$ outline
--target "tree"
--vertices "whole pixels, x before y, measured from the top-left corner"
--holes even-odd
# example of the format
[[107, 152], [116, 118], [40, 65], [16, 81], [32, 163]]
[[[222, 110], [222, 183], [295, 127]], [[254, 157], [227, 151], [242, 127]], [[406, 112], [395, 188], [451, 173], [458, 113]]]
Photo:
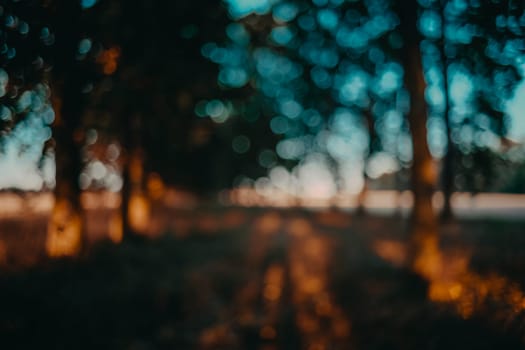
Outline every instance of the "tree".
[[422, 39], [418, 26], [418, 6], [417, 1], [404, 1], [400, 6], [399, 14], [400, 18], [400, 30], [404, 43], [401, 56], [401, 61], [404, 68], [404, 79], [405, 85], [410, 95], [410, 109], [407, 116], [410, 127], [413, 149], [413, 154], [411, 178], [411, 185], [414, 201], [412, 212], [412, 230], [411, 234], [414, 245], [413, 260], [413, 266], [419, 273], [432, 275], [439, 272], [434, 270], [439, 264], [434, 260], [438, 258], [437, 224], [432, 205], [432, 197], [434, 193], [437, 177], [435, 166], [427, 142], [427, 108], [425, 100], [425, 93], [426, 85], [420, 48]]
[[[33, 118], [35, 105], [49, 105], [49, 94], [52, 90], [51, 99], [55, 113], [47, 111], [43, 119], [48, 123], [53, 122], [55, 150], [55, 157], [57, 165], [55, 193], [56, 203], [49, 229], [48, 249], [50, 254], [75, 253], [80, 247], [81, 231], [80, 206], [77, 177], [80, 171], [80, 156], [77, 145], [78, 133], [75, 133], [80, 111], [79, 100], [81, 89], [80, 82], [82, 78], [75, 70], [75, 66], [79, 37], [80, 4], [76, 2], [65, 2], [55, 1], [46, 3], [29, 0], [25, 1], [8, 1], [3, 13], [7, 29], [3, 34], [3, 42], [6, 53], [4, 65], [9, 71], [9, 94], [3, 100], [4, 107], [15, 111], [10, 115], [19, 115], [19, 118], [4, 118], [8, 123], [8, 128], [24, 122], [24, 118]], [[47, 72], [52, 64], [54, 68], [52, 75]], [[37, 89], [43, 93], [38, 94]]]
[[83, 210], [80, 200], [81, 189], [79, 184], [81, 172], [84, 168], [85, 120], [86, 108], [97, 83], [102, 78], [113, 73], [116, 69], [114, 57], [107, 57], [111, 50], [104, 47], [104, 37], [100, 34], [106, 29], [101, 25], [103, 19], [107, 18], [106, 7], [100, 5], [95, 1], [78, 1], [56, 0], [45, 3], [43, 13], [46, 26], [43, 30], [48, 37], [49, 44], [43, 54], [44, 60], [50, 64], [51, 68], [48, 79], [52, 92], [52, 100], [56, 116], [53, 126], [53, 145], [56, 167], [55, 204], [48, 232], [48, 250], [51, 255], [71, 255], [76, 254], [87, 246], [83, 222]]
[[[519, 63], [523, 32], [523, 25], [516, 19], [523, 15], [523, 6], [514, 1], [494, 1], [481, 4], [476, 2], [461, 4], [456, 2], [443, 0], [427, 6], [427, 20], [442, 22], [434, 33], [426, 33], [438, 45], [442, 75], [443, 103], [436, 107], [443, 112], [446, 131], [446, 151], [442, 161], [442, 185], [444, 196], [443, 219], [449, 219], [452, 215], [450, 199], [455, 186], [453, 181], [466, 157], [470, 157], [470, 153], [489, 148], [496, 152], [501, 149], [500, 145], [506, 132], [506, 121], [505, 102], [511, 97], [515, 87], [521, 78]], [[461, 101], [456, 96], [452, 96], [454, 88], [462, 77], [466, 81], [465, 96]], [[465, 133], [469, 129], [476, 135], [472, 140], [455, 136], [459, 133]], [[497, 165], [475, 163], [483, 167]], [[491, 182], [487, 177], [486, 182]]]
[[[145, 229], [150, 203], [144, 186], [150, 173], [172, 184], [183, 185], [192, 188], [211, 188], [214, 181], [205, 165], [213, 162], [218, 149], [212, 136], [214, 125], [208, 120], [195, 118], [195, 103], [220, 95], [215, 79], [217, 68], [202, 57], [201, 48], [207, 40], [219, 39], [225, 34], [219, 29], [227, 19], [220, 3], [206, 0], [189, 2], [141, 1], [129, 2], [108, 0], [105, 5], [109, 14], [100, 25], [104, 30], [100, 35], [118, 54], [118, 65], [111, 79], [111, 88], [100, 94], [93, 103], [93, 109], [100, 111], [110, 111], [111, 118], [108, 133], [116, 136], [120, 143], [123, 155], [122, 172], [123, 179], [122, 194], [122, 218], [125, 236], [135, 236]], [[145, 220], [132, 220], [141, 217]]]
[[[90, 18], [95, 2], [54, 0], [45, 2], [29, 0], [8, 2], [6, 19], [11, 31], [3, 34], [7, 49], [13, 53], [8, 55], [6, 65], [11, 74], [10, 85], [12, 99], [16, 97], [18, 91], [25, 91], [17, 101], [15, 111], [23, 117], [35, 115], [32, 105], [53, 105], [40, 113], [45, 123], [52, 123], [53, 138], [48, 140], [46, 149], [52, 149], [56, 166], [55, 197], [55, 206], [49, 223], [47, 245], [48, 253], [53, 256], [77, 254], [84, 246], [82, 210], [80, 198], [79, 176], [83, 168], [82, 151], [84, 140], [83, 120], [87, 98], [92, 83], [98, 76], [97, 58], [102, 52], [101, 46], [91, 37], [98, 22]], [[9, 122], [12, 126], [25, 121], [21, 118]]]

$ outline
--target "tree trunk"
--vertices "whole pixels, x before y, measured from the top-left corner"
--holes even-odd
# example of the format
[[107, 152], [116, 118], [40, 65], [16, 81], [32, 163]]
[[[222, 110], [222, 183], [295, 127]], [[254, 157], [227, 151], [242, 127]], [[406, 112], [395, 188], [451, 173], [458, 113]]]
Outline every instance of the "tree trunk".
[[427, 109], [424, 95], [426, 86], [420, 49], [421, 38], [417, 27], [418, 11], [417, 1], [402, 1], [400, 14], [401, 20], [401, 31], [404, 41], [404, 46], [402, 54], [402, 63], [405, 71], [404, 78], [405, 86], [410, 94], [410, 109], [408, 117], [413, 147], [413, 158], [411, 180], [411, 185], [414, 199], [411, 220], [411, 232], [412, 246], [411, 259], [412, 267], [419, 273], [427, 277], [435, 276], [440, 268], [440, 257], [438, 249], [437, 223], [432, 204], [432, 199], [436, 182], [436, 172], [434, 163], [428, 147], [427, 136]]
[[49, 4], [49, 14], [54, 25], [53, 31], [57, 33], [51, 55], [54, 64], [51, 73], [52, 102], [55, 115], [53, 126], [53, 133], [56, 169], [55, 198], [55, 203], [47, 229], [46, 249], [49, 256], [68, 256], [77, 255], [85, 246], [86, 238], [84, 234], [82, 208], [80, 200], [80, 193], [79, 178], [82, 167], [81, 148], [83, 144], [83, 135], [80, 129], [83, 110], [83, 96], [81, 91], [84, 71], [77, 60], [78, 42], [81, 37], [81, 20], [82, 10], [80, 2], [74, 1], [61, 0]]
[[129, 162], [128, 158], [131, 157], [126, 153], [130, 152], [126, 149], [122, 151], [124, 154], [124, 161], [122, 165], [122, 184], [121, 193], [120, 216], [120, 223], [122, 227], [121, 238], [127, 238], [131, 235], [133, 235], [133, 231], [130, 226], [129, 209], [129, 205], [131, 197], [131, 190], [130, 177]]
[[144, 156], [141, 145], [141, 133], [140, 116], [136, 114], [131, 116], [131, 121], [126, 121], [125, 133], [123, 137], [124, 150], [126, 153], [124, 157], [124, 162], [122, 170], [122, 175], [123, 185], [121, 191], [121, 213], [124, 238], [127, 239], [136, 237], [141, 235], [147, 233], [150, 217], [150, 202], [146, 194], [145, 188], [144, 165]]
[[56, 199], [48, 227], [46, 243], [47, 254], [52, 257], [77, 255], [85, 245], [86, 238], [83, 231], [83, 218], [80, 197], [79, 177], [82, 170], [81, 148], [83, 137], [79, 129], [81, 114], [81, 94], [78, 81], [75, 77], [71, 76], [54, 85], [54, 94], [52, 101], [55, 114], [55, 119], [53, 127], [55, 147], [56, 179], [54, 194]]
[[375, 130], [375, 123], [374, 118], [370, 110], [366, 110], [364, 113], [365, 121], [369, 136], [368, 154], [367, 153], [363, 170], [363, 177], [364, 181], [363, 186], [357, 197], [357, 207], [356, 214], [361, 216], [366, 214], [365, 203], [369, 188], [370, 178], [366, 171], [366, 163], [374, 152], [375, 145], [377, 138], [377, 134]]
[[441, 11], [442, 29], [442, 40], [440, 48], [440, 52], [443, 65], [443, 73], [445, 97], [444, 119], [446, 128], [447, 138], [447, 150], [443, 160], [441, 178], [442, 182], [443, 202], [443, 207], [441, 213], [441, 218], [443, 221], [447, 221], [453, 218], [453, 213], [451, 203], [451, 199], [454, 188], [454, 164], [456, 151], [454, 143], [452, 139], [452, 130], [450, 118], [449, 88], [448, 75], [448, 71], [449, 61], [445, 53], [445, 43], [446, 45], [445, 31], [446, 19], [444, 14], [446, 1], [441, 0]]

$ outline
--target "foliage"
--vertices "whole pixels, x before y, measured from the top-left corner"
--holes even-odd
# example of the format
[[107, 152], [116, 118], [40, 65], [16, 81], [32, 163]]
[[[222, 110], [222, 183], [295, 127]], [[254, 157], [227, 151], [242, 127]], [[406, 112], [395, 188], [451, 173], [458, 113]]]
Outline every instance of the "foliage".
[[[228, 1], [234, 20], [227, 30], [229, 39], [226, 43], [205, 45], [203, 54], [221, 67], [219, 83], [230, 88], [249, 85], [257, 97], [246, 102], [263, 111], [272, 132], [281, 139], [274, 149], [281, 162], [292, 167], [312, 153], [322, 153], [335, 160], [336, 168], [342, 169], [349, 163], [359, 167], [371, 153], [380, 152], [396, 159], [399, 165], [408, 165], [413, 157], [405, 117], [409, 98], [402, 81], [404, 73], [399, 57], [406, 48], [403, 36], [399, 31], [400, 11], [407, 10], [392, 1], [369, 0], [365, 1], [279, 1], [255, 8], [244, 7], [235, 1]], [[428, 140], [434, 157], [442, 157], [447, 151], [447, 138], [444, 118], [450, 118], [453, 125], [453, 141], [464, 155], [489, 148], [496, 152], [501, 144], [499, 137], [505, 134], [508, 118], [505, 114], [505, 102], [512, 96], [513, 90], [522, 77], [520, 71], [524, 56], [522, 6], [515, 2], [419, 1], [418, 25], [423, 38], [421, 47], [427, 84], [426, 101], [429, 107]], [[244, 112], [242, 119], [255, 118]], [[451, 104], [450, 116], [445, 106]]]

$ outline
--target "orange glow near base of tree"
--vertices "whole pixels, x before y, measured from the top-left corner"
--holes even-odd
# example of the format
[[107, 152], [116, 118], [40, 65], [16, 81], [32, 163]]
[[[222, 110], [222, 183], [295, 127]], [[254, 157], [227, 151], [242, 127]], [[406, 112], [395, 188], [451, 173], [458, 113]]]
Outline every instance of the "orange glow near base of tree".
[[428, 298], [432, 301], [442, 303], [447, 303], [453, 306], [459, 315], [464, 318], [469, 318], [477, 312], [483, 310], [491, 303], [495, 302], [506, 307], [500, 309], [501, 311], [494, 314], [494, 320], [507, 321], [520, 314], [525, 310], [525, 294], [517, 283], [512, 281], [505, 277], [494, 273], [483, 275], [469, 269], [469, 257], [467, 253], [462, 255], [450, 256], [442, 260], [442, 272], [440, 277], [431, 279], [428, 291]]
[[128, 210], [129, 220], [129, 224], [132, 229], [138, 232], [143, 233], [147, 231], [150, 220], [150, 211], [151, 207], [149, 199], [141, 193], [133, 193], [130, 198]]
[[46, 241], [46, 251], [49, 257], [53, 257], [72, 256], [76, 255], [80, 252], [82, 239], [82, 220], [80, 214], [74, 210], [71, 204], [67, 200], [61, 199], [54, 206], [48, 226]]
[[416, 244], [417, 250], [413, 265], [413, 270], [427, 279], [432, 280], [440, 277], [443, 272], [442, 256], [440, 252], [436, 235], [432, 233], [432, 235], [423, 236], [415, 239], [417, 240]]
[[160, 200], [166, 192], [166, 188], [162, 179], [158, 174], [154, 173], [153, 173], [148, 176], [147, 184], [148, 196], [154, 200]]
[[[437, 240], [432, 237], [420, 241], [420, 250], [413, 266], [414, 270], [429, 282], [427, 296], [430, 301], [437, 303], [451, 306], [457, 314], [466, 319], [471, 317], [477, 313], [488, 309], [492, 303], [505, 306], [497, 312], [492, 311], [494, 321], [501, 321], [505, 322], [516, 317], [525, 311], [525, 294], [517, 283], [496, 273], [490, 273], [486, 275], [481, 274], [469, 268], [470, 253], [463, 251], [448, 252], [440, 250]], [[373, 244], [373, 248], [377, 255], [396, 266], [400, 266], [408, 257], [408, 250], [401, 243], [397, 242], [379, 240]]]
[[118, 212], [112, 215], [110, 219], [108, 230], [108, 235], [111, 241], [115, 243], [119, 243], [122, 241], [123, 237], [123, 224], [122, 215]]

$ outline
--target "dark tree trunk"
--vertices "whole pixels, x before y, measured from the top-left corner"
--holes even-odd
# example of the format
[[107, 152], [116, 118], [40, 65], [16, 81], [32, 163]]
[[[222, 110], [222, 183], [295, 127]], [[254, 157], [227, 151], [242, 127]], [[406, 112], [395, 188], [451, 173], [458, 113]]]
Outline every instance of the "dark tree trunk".
[[405, 86], [410, 94], [410, 110], [408, 118], [413, 146], [413, 158], [411, 180], [411, 184], [414, 200], [411, 218], [412, 252], [411, 260], [413, 268], [418, 272], [426, 276], [434, 276], [439, 265], [439, 259], [437, 235], [437, 222], [432, 205], [432, 199], [436, 182], [436, 172], [433, 160], [429, 150], [427, 139], [427, 109], [424, 95], [426, 86], [420, 49], [421, 38], [417, 27], [418, 11], [417, 1], [413, 1], [403, 1], [400, 7], [401, 27], [400, 27], [404, 42], [404, 47], [402, 53], [402, 63], [405, 71], [404, 78]]
[[121, 191], [121, 211], [124, 239], [134, 239], [147, 231], [150, 211], [150, 204], [145, 192], [144, 161], [141, 139], [141, 122], [140, 115], [135, 113], [131, 113], [123, 115], [124, 130], [123, 143], [125, 153], [122, 174], [123, 185]]
[[57, 33], [51, 56], [53, 63], [53, 68], [50, 73], [53, 77], [51, 82], [53, 107], [55, 114], [55, 120], [53, 126], [53, 135], [55, 146], [56, 180], [55, 187], [55, 204], [48, 228], [46, 246], [49, 256], [76, 255], [86, 246], [87, 238], [84, 234], [83, 216], [80, 195], [79, 177], [83, 165], [81, 151], [84, 139], [81, 129], [81, 120], [83, 112], [83, 100], [82, 87], [85, 73], [81, 68], [77, 58], [78, 43], [81, 36], [81, 23], [82, 9], [79, 1], [60, 0], [49, 4], [49, 11], [50, 21], [55, 24], [53, 31]]
[[[127, 239], [128, 237], [136, 235], [135, 234], [130, 225], [129, 209], [129, 205], [132, 193], [131, 188], [130, 171], [128, 163], [129, 162], [128, 158], [130, 157], [127, 153], [124, 156], [124, 161], [122, 167], [122, 179], [121, 198], [121, 202], [120, 209], [122, 230], [123, 238]], [[129, 151], [125, 149], [123, 152], [128, 153]]]
[[80, 127], [82, 98], [78, 79], [73, 74], [53, 87], [54, 94], [52, 101], [55, 112], [55, 119], [53, 128], [55, 148], [56, 180], [54, 193], [55, 204], [48, 229], [47, 249], [50, 256], [77, 255], [85, 245], [86, 238], [84, 234], [82, 208], [80, 200], [81, 190], [79, 184], [79, 178], [82, 168], [81, 148], [83, 143], [83, 137]]

